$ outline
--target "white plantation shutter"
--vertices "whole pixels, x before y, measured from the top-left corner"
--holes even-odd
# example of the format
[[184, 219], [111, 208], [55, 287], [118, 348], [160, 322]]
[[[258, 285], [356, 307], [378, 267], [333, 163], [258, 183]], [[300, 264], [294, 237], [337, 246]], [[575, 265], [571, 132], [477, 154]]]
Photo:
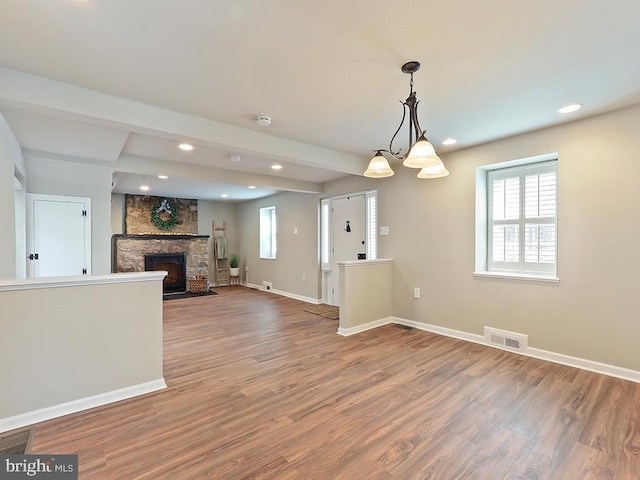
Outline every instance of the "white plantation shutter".
[[260, 235], [259, 239], [260, 243], [260, 258], [275, 259], [276, 255], [276, 209], [275, 205], [270, 207], [266, 207], [260, 208]]
[[557, 236], [556, 232], [557, 202], [557, 161], [547, 162], [489, 171], [488, 178], [489, 211], [488, 248], [488, 271], [497, 271], [555, 275], [557, 260]]
[[330, 199], [321, 199], [321, 209], [320, 213], [321, 223], [320, 231], [321, 237], [320, 241], [321, 247], [321, 268], [324, 270], [330, 270]]
[[377, 191], [366, 193], [367, 204], [366, 213], [367, 220], [366, 233], [367, 237], [366, 246], [366, 251], [367, 259], [377, 259]]

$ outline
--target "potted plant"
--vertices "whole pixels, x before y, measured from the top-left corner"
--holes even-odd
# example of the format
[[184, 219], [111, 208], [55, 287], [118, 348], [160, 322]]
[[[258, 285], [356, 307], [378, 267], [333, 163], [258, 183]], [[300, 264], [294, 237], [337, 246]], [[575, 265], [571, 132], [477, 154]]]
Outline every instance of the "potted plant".
[[229, 259], [230, 275], [232, 277], [239, 277], [239, 271], [240, 273], [239, 264], [239, 256], [236, 254], [232, 254]]

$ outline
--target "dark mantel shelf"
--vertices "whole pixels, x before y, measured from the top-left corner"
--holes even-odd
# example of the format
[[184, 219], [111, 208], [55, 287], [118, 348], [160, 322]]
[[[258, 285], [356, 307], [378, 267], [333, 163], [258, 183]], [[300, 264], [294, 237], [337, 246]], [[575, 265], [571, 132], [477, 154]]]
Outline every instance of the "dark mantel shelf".
[[157, 239], [162, 240], [169, 240], [173, 239], [180, 240], [184, 239], [205, 238], [209, 238], [209, 235], [182, 234], [113, 234], [112, 237], [114, 239], [132, 239], [155, 240]]

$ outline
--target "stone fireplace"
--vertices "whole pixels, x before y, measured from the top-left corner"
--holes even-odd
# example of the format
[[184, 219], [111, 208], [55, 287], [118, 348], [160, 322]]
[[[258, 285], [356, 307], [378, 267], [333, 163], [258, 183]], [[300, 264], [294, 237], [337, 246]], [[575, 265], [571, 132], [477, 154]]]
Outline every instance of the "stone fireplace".
[[[142, 272], [146, 270], [163, 270], [169, 272], [163, 283], [164, 293], [184, 292], [189, 289], [190, 278], [208, 277], [209, 264], [209, 235], [198, 235], [198, 201], [193, 199], [168, 198], [143, 195], [125, 195], [124, 234], [113, 234], [112, 239], [112, 272]], [[163, 201], [169, 202], [178, 214], [175, 223], [169, 230], [163, 230], [153, 220], [153, 209]]]
[[146, 254], [144, 257], [146, 271], [154, 271], [163, 270], [169, 272], [163, 281], [163, 293], [168, 293], [185, 292], [187, 287], [186, 276], [186, 253], [157, 253], [155, 254]]
[[[199, 275], [208, 277], [208, 245], [209, 235], [151, 234], [117, 234], [112, 236], [112, 272], [139, 272], [147, 270], [165, 270], [170, 274], [165, 278], [164, 289], [165, 293], [172, 292], [185, 291], [189, 279]], [[181, 272], [175, 271], [182, 261]], [[167, 282], [172, 283], [171, 288]]]

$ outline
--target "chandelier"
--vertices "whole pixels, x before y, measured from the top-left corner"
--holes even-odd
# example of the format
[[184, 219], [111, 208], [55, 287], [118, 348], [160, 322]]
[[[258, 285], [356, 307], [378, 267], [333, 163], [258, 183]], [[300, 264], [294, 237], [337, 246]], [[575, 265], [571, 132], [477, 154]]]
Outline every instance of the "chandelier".
[[[428, 179], [438, 178], [450, 175], [442, 161], [437, 155], [433, 146], [427, 139], [425, 135], [426, 131], [422, 130], [419, 124], [417, 113], [417, 107], [419, 102], [416, 98], [416, 94], [413, 90], [413, 75], [420, 67], [420, 63], [416, 61], [406, 62], [402, 67], [402, 72], [411, 76], [410, 83], [410, 93], [407, 99], [403, 102], [403, 116], [399, 126], [391, 139], [388, 150], [378, 148], [363, 176], [373, 178], [381, 178], [393, 176], [394, 172], [391, 168], [384, 153], [398, 160], [402, 160], [405, 167], [420, 169], [417, 178]], [[393, 144], [404, 123], [408, 115], [409, 139], [409, 148], [405, 154], [401, 156], [401, 149], [394, 151]]]

